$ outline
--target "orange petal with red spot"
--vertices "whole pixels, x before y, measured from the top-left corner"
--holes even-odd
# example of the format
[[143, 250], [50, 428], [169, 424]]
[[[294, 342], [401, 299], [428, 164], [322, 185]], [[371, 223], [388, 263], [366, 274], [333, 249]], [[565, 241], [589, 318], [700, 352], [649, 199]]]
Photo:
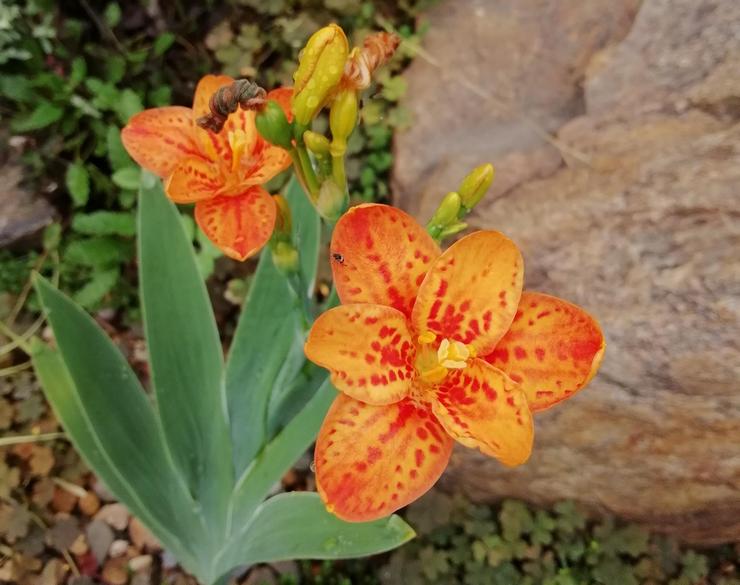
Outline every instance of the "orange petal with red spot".
[[558, 298], [535, 292], [523, 292], [519, 307], [511, 327], [492, 353], [485, 357], [487, 361], [505, 372], [523, 387], [532, 411], [543, 410], [567, 398], [585, 386], [595, 374], [601, 362], [605, 347], [603, 334], [596, 320], [579, 307]]
[[334, 281], [339, 297], [343, 303], [371, 303], [391, 306], [409, 316], [420, 285], [430, 265], [440, 253], [439, 248], [423, 227], [403, 211], [386, 205], [370, 204], [351, 208], [336, 224], [331, 242], [331, 259]]
[[521, 293], [523, 278], [523, 262], [520, 252], [513, 242], [498, 232], [488, 231], [479, 231], [465, 237], [455, 243], [439, 257], [430, 269], [421, 287], [413, 309], [412, 322], [417, 331], [432, 331], [439, 337], [453, 339], [472, 346], [481, 355], [489, 353], [509, 328], [515, 314]]
[[292, 162], [288, 151], [268, 143], [258, 136], [256, 146], [252, 153], [252, 164], [247, 168], [245, 177], [242, 182], [244, 184], [264, 184], [281, 172], [285, 170], [290, 166]]
[[336, 307], [322, 314], [313, 324], [305, 346], [305, 353], [310, 360], [330, 370], [332, 382], [336, 388], [354, 398], [370, 404], [381, 405], [397, 402], [408, 395], [415, 377], [414, 362], [416, 353], [415, 346], [404, 315], [395, 309], [381, 305], [361, 304], [352, 304]]
[[146, 110], [132, 116], [121, 132], [121, 139], [130, 156], [141, 166], [163, 178], [169, 175], [180, 160], [187, 157], [201, 157], [200, 149], [196, 140], [190, 109], [177, 106], [171, 106]]
[[172, 200], [178, 203], [191, 203], [208, 199], [215, 197], [221, 187], [223, 182], [217, 165], [201, 158], [189, 157], [180, 161], [175, 167], [165, 184], [165, 191]]
[[482, 452], [496, 458], [506, 465], [513, 466], [522, 464], [530, 457], [533, 441], [533, 423], [525, 395], [521, 388], [502, 372], [479, 359], [473, 359], [465, 369], [450, 370], [446, 379], [435, 388], [436, 400], [432, 402], [433, 411], [448, 433], [465, 446], [477, 448]]
[[239, 260], [244, 260], [260, 250], [268, 241], [273, 231], [276, 215], [276, 209], [274, 201], [267, 191], [259, 187], [253, 187], [238, 196], [221, 196], [196, 203], [195, 212], [195, 220], [208, 238], [229, 257]]
[[315, 457], [317, 489], [330, 512], [347, 521], [368, 521], [385, 517], [420, 497], [431, 488], [445, 469], [454, 443], [428, 409], [419, 407], [409, 399], [391, 405], [371, 406], [342, 394], [335, 400], [329, 411], [317, 438]]
[[[212, 95], [220, 88], [229, 85], [234, 81], [231, 77], [223, 75], [209, 75], [202, 77], [195, 90], [192, 113], [193, 123], [195, 124], [199, 118], [210, 113], [209, 103]], [[204, 152], [212, 161], [224, 160], [228, 162], [231, 158], [231, 151], [229, 147], [227, 135], [225, 129], [217, 134], [196, 126], [196, 136]]]

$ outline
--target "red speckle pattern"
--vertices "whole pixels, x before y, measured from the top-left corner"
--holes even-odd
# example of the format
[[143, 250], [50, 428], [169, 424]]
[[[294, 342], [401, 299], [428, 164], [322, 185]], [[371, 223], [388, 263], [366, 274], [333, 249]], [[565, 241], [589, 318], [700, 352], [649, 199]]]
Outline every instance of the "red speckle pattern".
[[475, 232], [456, 242], [434, 262], [420, 288], [418, 297], [412, 313], [412, 321], [417, 331], [431, 330], [440, 337], [459, 341], [474, 348], [480, 353], [489, 353], [509, 327], [514, 317], [521, 292], [523, 270], [521, 254], [513, 242], [498, 232]]
[[558, 298], [536, 292], [523, 292], [517, 315], [521, 316], [515, 319], [510, 329], [490, 354], [485, 359], [508, 374], [512, 379], [521, 383], [533, 411], [543, 410], [567, 398], [584, 387], [593, 376], [600, 363], [604, 347], [603, 335], [596, 321], [579, 307]]
[[439, 248], [423, 228], [405, 212], [388, 206], [372, 204], [351, 208], [338, 222], [334, 230], [331, 246], [332, 270], [336, 287], [342, 303], [370, 303], [390, 306], [409, 316], [420, 285], [433, 260], [440, 254]]
[[[348, 521], [366, 521], [386, 516], [421, 496], [435, 483], [447, 465], [453, 444], [431, 412], [426, 408], [409, 399], [385, 406], [371, 406], [341, 394], [332, 405], [317, 438], [315, 457], [317, 489], [322, 498], [336, 515]], [[349, 419], [356, 424], [351, 427], [339, 422]]]
[[415, 374], [414, 363], [416, 356], [416, 347], [404, 315], [391, 307], [366, 304], [351, 304], [334, 308], [322, 314], [316, 321], [310, 332], [305, 348], [306, 355], [314, 362], [330, 370], [333, 384], [340, 390], [359, 400], [372, 404], [386, 404], [398, 401], [408, 395]]
[[521, 464], [527, 460], [531, 451], [533, 439], [533, 424], [525, 395], [516, 383], [512, 382], [503, 372], [479, 359], [473, 359], [465, 370], [452, 370], [436, 390], [436, 401], [432, 403], [433, 411], [448, 433], [464, 445], [476, 448], [510, 466]]
[[218, 197], [196, 203], [195, 212], [196, 221], [205, 234], [227, 255], [238, 260], [243, 260], [254, 254], [266, 244], [273, 231], [276, 215], [275, 203], [269, 193], [260, 187], [251, 187], [240, 196], [228, 197]]

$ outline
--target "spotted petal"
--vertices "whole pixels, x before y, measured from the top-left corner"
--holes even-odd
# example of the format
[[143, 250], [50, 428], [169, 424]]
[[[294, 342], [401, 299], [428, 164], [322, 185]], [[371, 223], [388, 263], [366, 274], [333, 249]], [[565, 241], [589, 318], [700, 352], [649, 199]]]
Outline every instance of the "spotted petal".
[[605, 348], [604, 337], [597, 322], [587, 313], [578, 307], [558, 298], [535, 292], [523, 292], [518, 310], [510, 329], [497, 345], [495, 350], [484, 359], [505, 372], [514, 380], [520, 383], [526, 394], [532, 411], [543, 410], [567, 398], [585, 386], [595, 374], [600, 364]]
[[413, 310], [412, 322], [417, 331], [429, 330], [444, 338], [454, 339], [472, 347], [481, 355], [489, 353], [508, 329], [514, 317], [521, 293], [523, 277], [523, 262], [520, 252], [513, 242], [498, 232], [488, 231], [479, 231], [465, 237], [454, 244], [439, 257], [430, 269], [420, 288]]
[[199, 226], [212, 242], [228, 256], [238, 260], [244, 260], [260, 250], [268, 241], [273, 231], [276, 215], [275, 203], [269, 193], [260, 187], [252, 187], [239, 196], [221, 196], [196, 203], [195, 218]]
[[336, 224], [331, 245], [333, 278], [342, 303], [373, 303], [394, 307], [408, 316], [424, 276], [430, 265], [439, 254], [439, 248], [423, 228], [410, 216], [401, 210], [384, 205], [370, 204], [351, 208]]
[[[201, 116], [205, 116], [210, 112], [209, 103], [212, 95], [220, 88], [229, 85], [234, 81], [231, 77], [223, 75], [213, 75], [209, 74], [200, 79], [195, 91], [191, 115], [194, 125]], [[213, 161], [221, 160], [231, 162], [231, 150], [228, 144], [227, 132], [223, 129], [219, 134], [205, 130], [196, 126], [196, 136], [201, 146], [202, 151], [207, 154], [208, 158]]]
[[415, 346], [404, 315], [395, 309], [381, 305], [359, 304], [338, 306], [322, 314], [315, 322], [311, 329], [305, 347], [306, 356], [312, 361], [330, 370], [332, 382], [336, 388], [358, 400], [371, 404], [379, 405], [397, 402], [408, 395], [415, 375], [414, 368]]
[[502, 372], [479, 359], [473, 359], [465, 369], [451, 370], [447, 377], [435, 390], [436, 400], [432, 402], [433, 411], [448, 433], [465, 446], [477, 448], [482, 452], [498, 459], [506, 465], [513, 466], [524, 463], [530, 455], [533, 441], [533, 423], [524, 392]]
[[217, 165], [201, 158], [193, 157], [188, 157], [179, 161], [165, 183], [165, 191], [172, 200], [178, 203], [191, 203], [208, 199], [215, 197], [221, 188], [223, 181]]
[[186, 157], [202, 157], [199, 145], [196, 140], [190, 109], [177, 106], [147, 109], [133, 116], [121, 132], [122, 141], [129, 154], [138, 164], [163, 178], [168, 176], [180, 160]]
[[387, 516], [420, 497], [435, 483], [446, 467], [453, 443], [430, 411], [417, 406], [409, 399], [387, 406], [370, 406], [342, 394], [335, 401], [329, 411], [318, 436], [315, 455], [317, 489], [329, 510], [342, 519], [349, 521], [369, 521]]

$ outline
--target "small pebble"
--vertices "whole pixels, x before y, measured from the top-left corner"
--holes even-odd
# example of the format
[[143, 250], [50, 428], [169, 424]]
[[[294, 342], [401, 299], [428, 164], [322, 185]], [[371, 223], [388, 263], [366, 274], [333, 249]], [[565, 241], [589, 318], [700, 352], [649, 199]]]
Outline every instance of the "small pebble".
[[102, 573], [102, 578], [104, 582], [110, 585], [125, 585], [128, 581], [128, 573], [126, 560], [121, 558], [109, 559], [104, 565]]
[[129, 545], [128, 541], [120, 539], [112, 541], [108, 551], [108, 555], [112, 558], [120, 557], [125, 554], [127, 550]]
[[151, 555], [140, 555], [129, 560], [129, 567], [131, 571], [136, 572], [142, 571], [147, 569], [151, 567], [153, 560]]
[[127, 527], [129, 518], [129, 513], [127, 509], [123, 504], [117, 503], [103, 505], [95, 516], [95, 519], [102, 520], [112, 527], [117, 530], [123, 530]]
[[69, 551], [73, 554], [77, 556], [81, 556], [88, 552], [89, 548], [85, 534], [80, 534], [75, 540], [69, 548]]
[[94, 491], [87, 491], [85, 497], [79, 499], [78, 505], [81, 511], [87, 516], [93, 516], [100, 508], [100, 501], [98, 497]]

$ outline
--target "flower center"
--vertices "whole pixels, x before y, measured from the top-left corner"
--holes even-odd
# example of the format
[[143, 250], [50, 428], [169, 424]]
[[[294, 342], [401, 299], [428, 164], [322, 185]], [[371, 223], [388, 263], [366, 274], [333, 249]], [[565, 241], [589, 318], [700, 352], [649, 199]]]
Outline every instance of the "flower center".
[[432, 345], [436, 340], [436, 335], [430, 331], [426, 331], [418, 337], [419, 347], [417, 353], [416, 367], [422, 380], [429, 383], [438, 383], [444, 379], [450, 369], [464, 369], [467, 365], [467, 360], [475, 356], [473, 348], [470, 348], [461, 342], [444, 338], [435, 352]]
[[243, 155], [248, 145], [248, 135], [241, 129], [228, 132], [228, 140], [232, 153], [232, 166], [231, 170], [233, 174], [240, 166]]

